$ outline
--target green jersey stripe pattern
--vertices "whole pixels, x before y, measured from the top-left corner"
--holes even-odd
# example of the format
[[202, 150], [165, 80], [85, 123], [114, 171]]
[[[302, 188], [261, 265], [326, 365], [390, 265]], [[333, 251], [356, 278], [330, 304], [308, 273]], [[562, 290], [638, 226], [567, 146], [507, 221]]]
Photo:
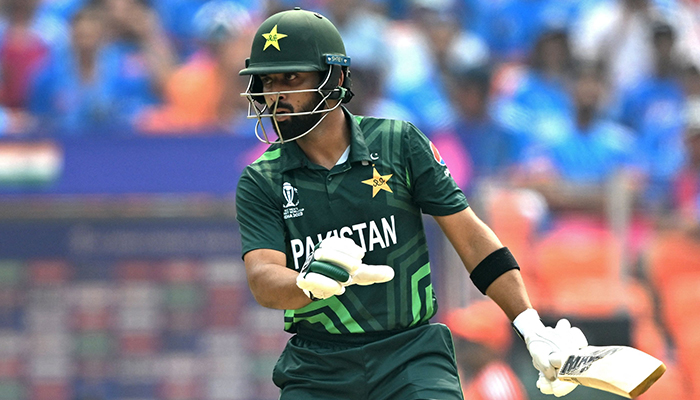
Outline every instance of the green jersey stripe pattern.
[[428, 321], [437, 311], [437, 303], [433, 291], [427, 242], [421, 214], [449, 215], [469, 207], [466, 199], [455, 183], [437, 150], [415, 126], [403, 121], [354, 116], [344, 109], [351, 132], [350, 154], [347, 160], [328, 170], [310, 162], [296, 142], [273, 145], [257, 160], [245, 169], [238, 184], [236, 204], [244, 254], [259, 249], [272, 249], [286, 253], [287, 267], [298, 271], [316, 244], [330, 236], [350, 237], [367, 252], [362, 262], [370, 265], [387, 264], [395, 270], [395, 279], [386, 283], [367, 286], [350, 285], [343, 295], [313, 302], [299, 309], [284, 311], [285, 330], [295, 332], [302, 327], [306, 331], [340, 335], [403, 329]]

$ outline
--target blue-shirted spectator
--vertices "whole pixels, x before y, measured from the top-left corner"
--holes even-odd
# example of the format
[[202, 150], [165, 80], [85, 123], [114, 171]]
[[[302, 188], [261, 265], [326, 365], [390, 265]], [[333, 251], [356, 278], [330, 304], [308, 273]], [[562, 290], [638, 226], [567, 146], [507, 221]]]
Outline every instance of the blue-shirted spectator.
[[537, 0], [519, 1], [509, 0], [500, 2], [499, 6], [491, 7], [486, 16], [487, 24], [486, 28], [479, 28], [488, 44], [495, 59], [502, 61], [524, 61], [529, 57], [539, 37], [545, 32], [554, 28], [564, 29], [576, 11], [574, 2], [566, 1]]
[[240, 96], [249, 83], [247, 77], [239, 76], [241, 61], [247, 57], [255, 30], [255, 21], [248, 10], [236, 2], [214, 0], [204, 4], [193, 19], [201, 49], [175, 70], [169, 78], [164, 91], [164, 104], [144, 110], [137, 122], [139, 130], [144, 133], [164, 135], [175, 134], [206, 134], [214, 132], [224, 132], [252, 136], [255, 130], [255, 120], [246, 118], [249, 104], [247, 100]]
[[117, 94], [109, 87], [106, 75], [107, 67], [104, 57], [105, 18], [100, 9], [94, 6], [82, 9], [72, 18], [72, 40], [70, 51], [52, 58], [38, 75], [32, 87], [29, 109], [39, 120], [42, 129], [66, 136], [102, 134], [106, 132], [125, 131], [127, 123], [117, 111]]
[[155, 12], [146, 4], [145, 0], [101, 0], [100, 3], [106, 11], [111, 37], [103, 52], [106, 84], [109, 91], [115, 95], [117, 112], [128, 121], [133, 122], [140, 112], [146, 107], [160, 102], [162, 90], [175, 67], [176, 61], [175, 53], [162, 28]]
[[387, 17], [373, 10], [371, 0], [347, 0], [330, 2], [327, 6], [327, 16], [338, 29], [344, 40], [347, 54], [351, 55], [352, 67], [369, 68], [382, 67], [390, 63], [383, 58], [386, 53], [386, 38], [384, 33], [389, 24]]
[[[454, 172], [457, 163], [469, 163], [462, 168], [469, 173], [461, 186], [468, 194], [472, 192], [480, 182], [491, 179], [504, 177], [519, 159], [517, 140], [494, 121], [490, 113], [490, 103], [491, 73], [485, 65], [456, 72], [450, 81], [451, 97], [459, 116], [456, 126], [456, 135], [467, 154], [460, 159], [450, 159], [450, 170]], [[448, 157], [453, 150], [442, 146], [441, 151], [444, 157]]]
[[657, 202], [663, 200], [673, 177], [680, 166], [683, 158], [683, 120], [679, 117], [685, 108], [685, 96], [679, 64], [673, 53], [676, 34], [672, 27], [665, 23], [657, 23], [653, 25], [654, 75], [641, 81], [622, 95], [619, 120], [629, 126], [639, 135], [640, 154], [648, 180], [648, 186], [645, 196], [646, 204], [653, 208], [665, 207]]
[[398, 103], [414, 116], [413, 123], [429, 136], [438, 132], [453, 131], [455, 122], [454, 111], [449, 101], [436, 52], [425, 24], [444, 23], [443, 16], [450, 11], [439, 8], [446, 2], [431, 3], [421, 0], [411, 0], [411, 19], [396, 21], [389, 25], [385, 31], [386, 49], [385, 60], [392, 60], [387, 66], [384, 84], [386, 96]]
[[157, 12], [169, 40], [178, 56], [178, 60], [185, 60], [198, 49], [192, 20], [199, 9], [207, 0], [159, 0], [152, 2], [153, 9]]
[[635, 160], [636, 155], [634, 134], [627, 128], [603, 117], [601, 107], [605, 92], [602, 68], [584, 66], [579, 68], [573, 91], [574, 113], [564, 126], [563, 134], [555, 141], [539, 143], [528, 150], [521, 165], [522, 175], [518, 176], [519, 183], [540, 191], [545, 197], [551, 209], [555, 211], [588, 211], [598, 215], [603, 215], [606, 207], [606, 196], [605, 185], [619, 173], [630, 172], [630, 187], [634, 187], [637, 178]]
[[[185, 62], [202, 47], [199, 41], [201, 34], [200, 20], [208, 18], [207, 9], [214, 13], [218, 9], [225, 7], [232, 3], [237, 7], [244, 8], [254, 18], [260, 18], [265, 13], [266, 2], [253, 0], [157, 0], [150, 3], [158, 15], [169, 40], [180, 62]], [[223, 20], [219, 22], [223, 24], [228, 22]]]
[[675, 16], [679, 11], [677, 0], [609, 0], [599, 2], [580, 14], [579, 18], [572, 26], [572, 43], [576, 57], [589, 62], [607, 62], [608, 83], [612, 89], [611, 95], [615, 96], [619, 93], [626, 90], [652, 75], [654, 70], [654, 46], [650, 25], [655, 19], [664, 18], [670, 21], [674, 25], [680, 25], [682, 18]]
[[495, 101], [495, 118], [503, 127], [513, 133], [523, 147], [533, 144], [556, 142], [570, 127], [569, 125], [574, 113], [574, 107], [568, 89], [570, 82], [569, 72], [573, 64], [569, 49], [567, 33], [563, 30], [556, 29], [545, 32], [538, 38], [530, 58], [529, 66], [520, 75], [512, 90], [499, 89]]

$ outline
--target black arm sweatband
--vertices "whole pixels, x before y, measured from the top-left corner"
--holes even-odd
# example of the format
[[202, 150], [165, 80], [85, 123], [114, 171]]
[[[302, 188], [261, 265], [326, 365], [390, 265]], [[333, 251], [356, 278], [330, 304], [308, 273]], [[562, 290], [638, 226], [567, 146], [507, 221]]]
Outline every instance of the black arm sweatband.
[[491, 253], [478, 264], [470, 274], [470, 279], [484, 296], [488, 287], [500, 276], [510, 270], [515, 269], [520, 269], [515, 259], [506, 246]]

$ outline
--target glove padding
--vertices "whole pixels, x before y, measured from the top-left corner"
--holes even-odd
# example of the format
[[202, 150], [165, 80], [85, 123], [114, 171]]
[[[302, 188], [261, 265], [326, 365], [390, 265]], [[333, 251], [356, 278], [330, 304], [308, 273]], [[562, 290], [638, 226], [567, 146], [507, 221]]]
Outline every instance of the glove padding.
[[568, 320], [562, 319], [556, 324], [555, 328], [545, 327], [534, 310], [527, 310], [528, 315], [521, 314], [514, 322], [525, 341], [533, 360], [534, 367], [540, 372], [537, 386], [543, 394], [552, 394], [558, 397], [564, 396], [574, 390], [579, 385], [569, 382], [564, 382], [557, 379], [558, 370], [569, 355], [588, 345], [587, 339], [580, 329], [572, 327]]
[[368, 285], [390, 281], [394, 276], [394, 271], [389, 265], [368, 265], [361, 262], [366, 252], [350, 238], [330, 237], [318, 244], [312, 254], [308, 257], [297, 278], [296, 283], [310, 298], [325, 299], [335, 295], [342, 295], [345, 291], [345, 287], [353, 284]]

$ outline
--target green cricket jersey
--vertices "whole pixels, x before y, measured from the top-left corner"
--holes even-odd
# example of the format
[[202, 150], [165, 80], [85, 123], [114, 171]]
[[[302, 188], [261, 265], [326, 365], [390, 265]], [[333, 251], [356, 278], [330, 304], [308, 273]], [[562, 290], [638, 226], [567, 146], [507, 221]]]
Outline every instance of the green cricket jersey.
[[465, 197], [454, 181], [436, 148], [414, 125], [402, 121], [354, 116], [344, 109], [351, 126], [352, 137], [348, 159], [329, 170], [311, 163], [295, 142], [273, 145], [257, 160], [244, 170], [238, 184], [236, 203], [244, 253], [256, 249], [274, 249], [287, 253], [287, 267], [298, 271], [315, 245], [325, 238], [336, 235], [351, 238], [366, 250], [365, 264], [387, 264], [395, 270], [394, 280], [385, 283], [366, 286], [350, 285], [343, 295], [313, 302], [303, 308], [285, 311], [285, 330], [295, 332], [302, 327], [306, 330], [337, 334], [369, 332], [402, 329], [425, 322], [435, 314], [437, 303], [432, 290], [428, 250], [421, 213], [440, 216], [452, 214], [469, 207]]

